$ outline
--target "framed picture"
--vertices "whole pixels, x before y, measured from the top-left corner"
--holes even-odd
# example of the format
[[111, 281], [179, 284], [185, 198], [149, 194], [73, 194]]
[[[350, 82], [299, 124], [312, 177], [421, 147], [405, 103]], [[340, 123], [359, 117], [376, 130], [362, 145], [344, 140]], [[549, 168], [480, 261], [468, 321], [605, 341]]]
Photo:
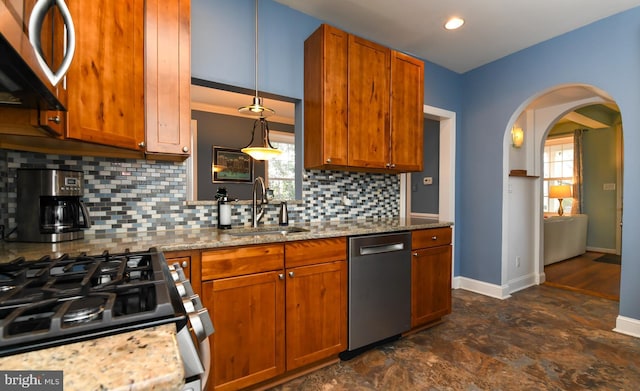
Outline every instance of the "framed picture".
[[253, 160], [249, 155], [245, 154], [238, 149], [226, 148], [225, 147], [213, 146], [212, 173], [212, 183], [223, 182], [250, 183], [253, 181]]

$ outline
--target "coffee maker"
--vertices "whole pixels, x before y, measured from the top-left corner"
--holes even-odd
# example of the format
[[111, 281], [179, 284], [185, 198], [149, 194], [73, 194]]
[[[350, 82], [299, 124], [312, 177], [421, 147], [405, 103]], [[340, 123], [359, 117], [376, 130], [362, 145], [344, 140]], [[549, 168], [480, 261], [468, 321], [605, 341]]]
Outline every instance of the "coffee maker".
[[30, 242], [45, 242], [49, 243], [74, 240], [83, 238], [83, 228], [89, 228], [91, 224], [89, 213], [81, 199], [83, 195], [83, 173], [79, 171], [50, 169], [17, 169], [17, 213], [16, 217], [17, 231], [17, 241]]

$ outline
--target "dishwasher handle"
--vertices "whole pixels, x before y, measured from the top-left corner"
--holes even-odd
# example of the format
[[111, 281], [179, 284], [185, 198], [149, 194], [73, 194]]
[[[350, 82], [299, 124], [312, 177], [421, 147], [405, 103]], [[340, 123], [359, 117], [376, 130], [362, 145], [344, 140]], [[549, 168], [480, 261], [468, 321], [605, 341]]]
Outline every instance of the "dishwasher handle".
[[378, 245], [360, 246], [359, 251], [360, 256], [369, 255], [384, 253], [404, 250], [404, 242], [396, 242], [398, 243], [382, 244]]

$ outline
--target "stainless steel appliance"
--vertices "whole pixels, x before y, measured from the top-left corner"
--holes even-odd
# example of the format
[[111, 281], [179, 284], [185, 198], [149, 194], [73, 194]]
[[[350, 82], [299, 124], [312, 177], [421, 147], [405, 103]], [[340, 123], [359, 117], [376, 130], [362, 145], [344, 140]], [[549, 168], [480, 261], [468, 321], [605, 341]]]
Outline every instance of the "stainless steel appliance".
[[17, 174], [17, 211], [16, 215], [17, 231], [17, 240], [29, 242], [58, 242], [84, 238], [83, 229], [91, 227], [90, 216], [87, 209], [82, 201], [83, 191], [83, 173], [78, 171], [47, 169], [18, 169]]
[[411, 234], [407, 232], [398, 233], [370, 235], [350, 237], [348, 247], [349, 254], [348, 263], [349, 272], [348, 289], [348, 349], [340, 355], [344, 359], [348, 359], [375, 343], [397, 337], [403, 332], [408, 331], [411, 325]]
[[[0, 74], [0, 104], [16, 107], [25, 107], [46, 110], [65, 110], [64, 105], [57, 99], [56, 86], [66, 73], [71, 63], [75, 49], [75, 32], [72, 19], [64, 0], [46, 0], [28, 1], [9, 0], [0, 2]], [[53, 65], [51, 60], [61, 58], [60, 64]], [[53, 21], [61, 19], [62, 23], [57, 23]], [[52, 65], [59, 68], [55, 70], [51, 69]], [[33, 3], [33, 8], [28, 7]]]
[[23, 257], [6, 264], [0, 264], [0, 357], [164, 324], [172, 323], [176, 325], [178, 345], [186, 374], [184, 390], [204, 390], [210, 358], [208, 336], [214, 332], [208, 312], [202, 305], [199, 297], [194, 293], [179, 264], [167, 265], [163, 254], [152, 248], [145, 252], [103, 253], [99, 255], [71, 257], [66, 255], [56, 259], [46, 257], [27, 263]]

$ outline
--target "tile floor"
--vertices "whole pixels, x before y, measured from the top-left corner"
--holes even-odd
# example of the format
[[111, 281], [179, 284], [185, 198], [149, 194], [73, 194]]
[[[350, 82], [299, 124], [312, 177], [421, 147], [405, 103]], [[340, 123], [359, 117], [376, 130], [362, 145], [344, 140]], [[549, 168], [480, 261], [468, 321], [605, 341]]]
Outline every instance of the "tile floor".
[[348, 361], [341, 362], [274, 388], [279, 391], [300, 390], [500, 390], [640, 390], [640, 339], [613, 332], [618, 311], [618, 302], [545, 286], [536, 286], [517, 293], [507, 300], [499, 300], [462, 290], [453, 290], [453, 311], [442, 324], [387, 345], [376, 348]]

